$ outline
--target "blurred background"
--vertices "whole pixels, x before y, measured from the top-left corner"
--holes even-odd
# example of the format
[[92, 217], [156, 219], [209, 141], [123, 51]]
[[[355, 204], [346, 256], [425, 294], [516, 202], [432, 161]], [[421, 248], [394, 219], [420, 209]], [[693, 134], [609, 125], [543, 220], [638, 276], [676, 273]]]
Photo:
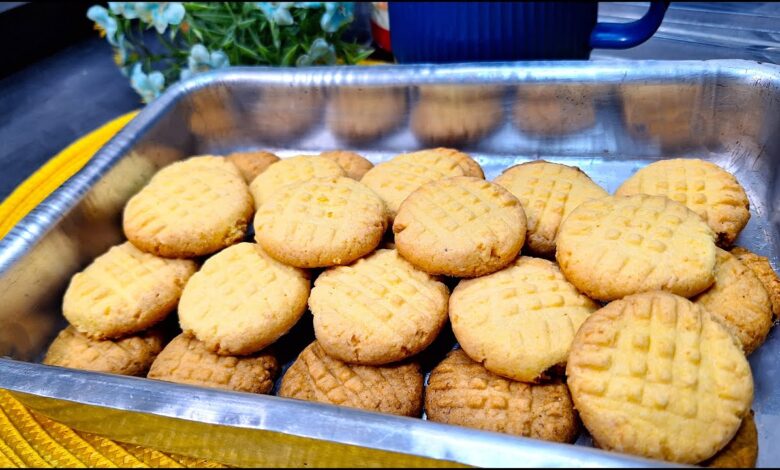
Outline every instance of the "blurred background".
[[[143, 105], [113, 61], [111, 49], [86, 16], [86, 11], [93, 2], [0, 2], [0, 43], [5, 45], [0, 62], [0, 167], [4, 176], [0, 181], [0, 199], [5, 198], [14, 187], [70, 142], [116, 116]], [[593, 50], [591, 60], [660, 59], [746, 59], [780, 64], [780, 3], [764, 2], [726, 2], [716, 3], [672, 2], [657, 33], [643, 45], [625, 50]], [[599, 2], [599, 21], [624, 22], [640, 18], [648, 9], [648, 2]], [[350, 27], [349, 35], [361, 42], [371, 42], [370, 23], [371, 3], [366, 2], [355, 5], [355, 20]], [[378, 60], [392, 60], [392, 56], [379, 50], [370, 58]]]

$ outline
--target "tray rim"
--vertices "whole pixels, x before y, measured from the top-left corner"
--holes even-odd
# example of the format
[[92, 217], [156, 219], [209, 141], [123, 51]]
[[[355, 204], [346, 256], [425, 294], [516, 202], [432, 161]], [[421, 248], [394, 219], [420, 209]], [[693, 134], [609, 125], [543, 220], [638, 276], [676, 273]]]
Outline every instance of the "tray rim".
[[[318, 77], [314, 84], [327, 88], [337, 79], [344, 85], [378, 86], [435, 83], [456, 83], [465, 73], [495, 83], [546, 81], [607, 82], [623, 83], [628, 80], [653, 78], [664, 79], [674, 67], [699, 72], [712, 69], [755, 79], [753, 86], [761, 86], [762, 79], [780, 89], [780, 65], [737, 59], [731, 60], [681, 61], [655, 60], [470, 63], [441, 65], [425, 64], [360, 67], [310, 67], [294, 69], [281, 69], [270, 67], [238, 67], [202, 74], [171, 87], [155, 101], [148, 105], [115, 136], [79, 171], [18, 222], [0, 242], [0, 277], [6, 273], [75, 206], [91, 187], [178, 101], [193, 91], [220, 83], [250, 80], [260, 84], [295, 85], [296, 81], [312, 84], [311, 77]], [[414, 418], [404, 418], [272, 396], [245, 394], [156, 381], [142, 378], [109, 375], [0, 358], [0, 387], [15, 392], [99, 407], [202, 422], [206, 421], [191, 418], [193, 407], [186, 408], [189, 413], [171, 415], [136, 403], [117, 405], [106, 398], [116, 397], [116, 390], [131, 390], [136, 380], [144, 380], [145, 386], [169, 395], [184, 397], [192, 396], [220, 398], [232, 397], [231, 406], [261, 403], [288, 412], [280, 414], [281, 422], [252, 428], [374, 448], [359, 432], [355, 443], [338, 440], [319, 433], [308, 433], [297, 427], [289, 415], [299, 412], [320, 414], [327, 419], [367, 422], [386, 430], [385, 424], [400, 423], [421, 433], [418, 437], [440, 436], [448, 442], [455, 436], [451, 451], [461, 450], [457, 444], [468, 442], [471, 447], [485, 449], [484, 456], [464, 455], [454, 461], [475, 465], [495, 465], [494, 461], [512, 453], [514, 459], [547, 454], [545, 464], [673, 466], [667, 463], [579, 446], [560, 444], [436, 423]], [[79, 394], [77, 386], [88, 382], [105, 391], [104, 400]], [[437, 457], [403, 448], [396, 442], [386, 442], [384, 450], [433, 458]], [[48, 379], [53, 376], [60, 380], [53, 389]], [[235, 423], [216, 422], [212, 424], [236, 427]]]

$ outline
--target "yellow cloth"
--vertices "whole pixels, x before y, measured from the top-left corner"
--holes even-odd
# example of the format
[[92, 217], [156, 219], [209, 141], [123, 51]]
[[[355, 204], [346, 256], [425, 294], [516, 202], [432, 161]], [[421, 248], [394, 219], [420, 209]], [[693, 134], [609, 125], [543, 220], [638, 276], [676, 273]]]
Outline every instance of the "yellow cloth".
[[64, 182], [82, 168], [102, 146], [106, 143], [136, 115], [139, 111], [133, 111], [109, 122], [74, 142], [59, 153], [15, 189], [0, 205], [0, 238], [4, 237], [12, 227]]
[[176, 455], [168, 454], [144, 447], [115, 442], [93, 434], [76, 431], [27, 409], [7, 392], [0, 389], [0, 467], [6, 468], [13, 467], [101, 468], [171, 468], [194, 467], [220, 468], [225, 466], [211, 461]]

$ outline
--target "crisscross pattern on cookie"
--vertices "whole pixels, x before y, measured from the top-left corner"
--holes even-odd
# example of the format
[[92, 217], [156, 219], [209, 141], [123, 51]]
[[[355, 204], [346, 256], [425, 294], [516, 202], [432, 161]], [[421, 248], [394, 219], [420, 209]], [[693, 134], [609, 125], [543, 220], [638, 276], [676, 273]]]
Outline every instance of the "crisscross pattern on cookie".
[[305, 271], [275, 261], [257, 245], [252, 243], [240, 243], [224, 250], [206, 261], [200, 271], [191, 278], [183, 292], [178, 311], [182, 330], [186, 333], [190, 332], [205, 344], [208, 349], [224, 355], [249, 354], [260, 350], [272, 343], [291, 328], [304, 312], [309, 292], [309, 281]]
[[429, 149], [409, 153], [401, 154], [395, 157], [392, 161], [399, 162], [407, 162], [428, 164], [435, 167], [444, 169], [448, 168], [446, 161], [455, 161], [462, 170], [464, 176], [469, 176], [484, 179], [484, 174], [481, 167], [470, 155], [452, 148], [440, 147]]
[[63, 315], [79, 331], [92, 338], [117, 338], [143, 330], [165, 318], [176, 306], [185, 284], [198, 267], [194, 261], [161, 258], [139, 250], [128, 242], [124, 242], [95, 259], [85, 270], [73, 276], [63, 299]]
[[422, 408], [423, 376], [418, 363], [406, 363], [387, 366], [371, 366], [351, 365], [328, 356], [316, 341], [301, 352], [296, 361], [290, 366], [283, 379], [279, 392], [280, 396], [327, 403], [399, 415], [419, 417]]
[[400, 254], [419, 268], [429, 273], [463, 277], [481, 276], [500, 269], [512, 261], [520, 251], [525, 238], [525, 214], [517, 199], [502, 187], [478, 178], [468, 177], [454, 177], [432, 182], [422, 186], [408, 197], [401, 206], [393, 225], [395, 240]]
[[44, 364], [87, 370], [128, 375], [145, 375], [157, 355], [163, 348], [163, 338], [159, 331], [149, 330], [138, 335], [130, 336], [116, 341], [106, 340], [92, 340], [80, 333], [71, 325], [60, 332], [50, 346], [43, 361]]
[[272, 353], [265, 351], [249, 356], [221, 356], [208, 351], [204, 344], [195, 338], [179, 335], [170, 342], [155, 360], [147, 377], [166, 381], [255, 393], [268, 393], [272, 390], [275, 378], [279, 370], [278, 361]]
[[397, 156], [391, 160], [377, 165], [366, 173], [360, 181], [378, 194], [385, 202], [392, 219], [394, 218], [402, 202], [414, 191], [425, 183], [453, 176], [462, 176], [467, 174], [457, 159], [445, 153], [420, 151]]
[[571, 442], [577, 437], [578, 427], [576, 414], [567, 386], [559, 381], [542, 384], [529, 384], [506, 379], [490, 372], [478, 363], [470, 359], [461, 349], [453, 351], [431, 372], [425, 394], [425, 407], [427, 419], [433, 421], [559, 442]]
[[308, 156], [302, 155], [293, 157], [285, 158], [272, 165], [265, 171], [256, 177], [249, 186], [250, 191], [254, 199], [255, 206], [257, 209], [282, 188], [287, 185], [306, 181], [317, 177], [330, 178], [345, 176], [346, 174], [339, 164], [329, 159], [317, 156]]
[[664, 196], [683, 204], [703, 218], [717, 235], [719, 244], [726, 246], [731, 245], [750, 218], [749, 203], [746, 193], [734, 176], [714, 163], [698, 159], [668, 159], [658, 161], [644, 167], [638, 171], [618, 188], [616, 195], [646, 194]]
[[193, 257], [212, 253], [243, 238], [252, 212], [251, 197], [242, 176], [234, 165], [219, 157], [202, 156], [175, 163], [158, 172], [147, 185], [127, 203], [124, 213], [123, 226], [125, 234], [131, 242], [143, 250], [163, 256], [176, 257]]
[[539, 378], [550, 368], [566, 362], [570, 346], [576, 331], [589, 314], [597, 309], [598, 305], [577, 291], [564, 277], [557, 267], [551, 261], [521, 256], [510, 266], [493, 274], [475, 279], [461, 281], [455, 289], [450, 299], [449, 313], [454, 333], [465, 352], [473, 359], [484, 364], [491, 372], [516, 380], [531, 382]]
[[657, 291], [630, 296], [612, 303], [595, 313], [582, 325], [573, 343], [567, 370], [568, 382], [575, 404], [585, 425], [600, 445], [609, 449], [684, 463], [697, 463], [713, 455], [731, 439], [748, 411], [753, 397], [753, 382], [751, 372], [738, 341], [704, 309], [681, 297], [664, 292]]
[[262, 205], [256, 214], [254, 224], [256, 240], [268, 254], [289, 265], [306, 268], [331, 266], [349, 263], [373, 250], [379, 243], [387, 227], [387, 216], [384, 202], [372, 191], [362, 184], [348, 177], [315, 178], [305, 182], [283, 187]]
[[756, 275], [762, 283], [769, 296], [774, 316], [780, 318], [780, 279], [767, 258], [753, 253], [746, 249], [741, 247], [734, 247], [730, 252], [741, 262], [756, 274]]
[[552, 255], [555, 251], [557, 234], [561, 223], [575, 208], [585, 201], [608, 196], [608, 193], [595, 183], [583, 172], [575, 167], [543, 161], [534, 161], [514, 166], [506, 170], [493, 181], [497, 184], [503, 186], [519, 199], [527, 218], [528, 231], [526, 243], [531, 252], [546, 256]]
[[561, 269], [569, 281], [591, 298], [607, 301], [635, 293], [661, 289], [686, 297], [698, 294], [714, 282], [715, 250], [714, 233], [701, 218], [681, 204], [661, 196], [633, 195], [621, 197], [608, 197], [584, 202], [565, 219], [558, 234], [556, 256]]
[[715, 283], [711, 288], [695, 298], [695, 302], [703, 307], [728, 326], [732, 327], [734, 333], [741, 342], [746, 354], [750, 354], [764, 342], [772, 326], [772, 315], [770, 299], [764, 286], [755, 274], [734, 256], [728, 252], [718, 249], [715, 273]]
[[315, 334], [319, 343], [328, 354], [345, 362], [370, 365], [380, 365], [398, 361], [418, 353], [433, 341], [446, 321], [448, 293], [445, 285], [435, 280], [429, 275], [415, 268], [395, 251], [382, 249], [350, 265], [330, 269], [319, 276], [315, 282], [309, 303], [314, 319]]

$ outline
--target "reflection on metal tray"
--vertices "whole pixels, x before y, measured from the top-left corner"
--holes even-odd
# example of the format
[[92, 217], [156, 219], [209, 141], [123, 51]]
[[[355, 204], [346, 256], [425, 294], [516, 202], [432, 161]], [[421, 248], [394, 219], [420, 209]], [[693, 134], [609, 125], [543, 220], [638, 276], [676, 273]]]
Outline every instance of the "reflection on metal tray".
[[[59, 309], [68, 278], [109, 247], [121, 241], [121, 213], [125, 202], [162, 166], [190, 155], [260, 148], [276, 151], [282, 156], [341, 148], [354, 149], [377, 163], [403, 151], [441, 145], [457, 147], [474, 155], [490, 180], [514, 163], [541, 158], [578, 166], [611, 192], [639, 167], [659, 158], [683, 156], [707, 158], [735, 173], [750, 197], [752, 218], [736, 243], [770, 258], [775, 269], [780, 268], [780, 187], [777, 183], [780, 164], [780, 67], [746, 61], [628, 62], [580, 62], [386, 66], [365, 68], [235, 69], [202, 75], [172, 88], [144, 110], [83, 169], [35, 209], [0, 242], [0, 319], [0, 355], [0, 387], [14, 391], [26, 405], [75, 428], [176, 453], [211, 457], [231, 464], [368, 465], [391, 462], [402, 465], [433, 465], [445, 461], [482, 466], [607, 466], [648, 465], [648, 461], [589, 448], [586, 436], [571, 446], [275, 397], [220, 391], [142, 379], [64, 369], [36, 364], [49, 342], [64, 323]], [[756, 383], [754, 407], [759, 434], [759, 464], [765, 466], [780, 460], [780, 451], [773, 444], [780, 436], [780, 399], [776, 356], [780, 355], [780, 340], [773, 331], [764, 346], [750, 358]], [[284, 361], [290, 361], [312, 338], [308, 314], [294, 331], [279, 341]], [[422, 357], [428, 370], [453, 343], [447, 336]]]

